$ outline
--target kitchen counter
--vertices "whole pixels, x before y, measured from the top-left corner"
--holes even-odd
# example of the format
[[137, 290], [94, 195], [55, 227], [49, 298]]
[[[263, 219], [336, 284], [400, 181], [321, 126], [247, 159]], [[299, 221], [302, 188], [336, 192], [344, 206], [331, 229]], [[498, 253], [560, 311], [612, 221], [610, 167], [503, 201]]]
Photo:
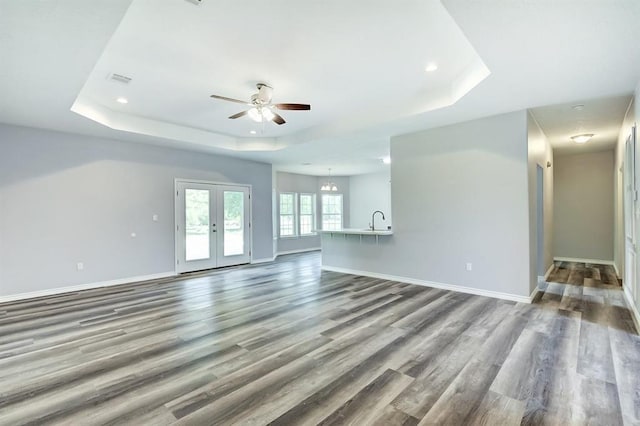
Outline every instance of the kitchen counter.
[[363, 235], [382, 236], [393, 235], [393, 231], [385, 229], [375, 229], [377, 230], [364, 229], [345, 228], [338, 230], [317, 230], [316, 232], [320, 234], [326, 234], [349, 235]]

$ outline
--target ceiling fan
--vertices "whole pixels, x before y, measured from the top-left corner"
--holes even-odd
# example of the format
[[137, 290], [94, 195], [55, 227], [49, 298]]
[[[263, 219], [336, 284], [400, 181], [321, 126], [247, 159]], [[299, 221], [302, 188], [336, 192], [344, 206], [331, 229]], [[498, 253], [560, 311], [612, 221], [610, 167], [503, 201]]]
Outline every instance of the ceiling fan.
[[252, 108], [230, 116], [229, 119], [236, 119], [247, 115], [254, 121], [259, 122], [272, 121], [279, 125], [286, 124], [284, 118], [274, 111], [274, 109], [283, 110], [310, 110], [311, 106], [307, 104], [285, 103], [271, 104], [273, 92], [273, 88], [263, 83], [257, 83], [258, 92], [252, 95], [250, 101], [244, 101], [217, 95], [211, 95], [212, 98], [219, 99], [250, 106]]

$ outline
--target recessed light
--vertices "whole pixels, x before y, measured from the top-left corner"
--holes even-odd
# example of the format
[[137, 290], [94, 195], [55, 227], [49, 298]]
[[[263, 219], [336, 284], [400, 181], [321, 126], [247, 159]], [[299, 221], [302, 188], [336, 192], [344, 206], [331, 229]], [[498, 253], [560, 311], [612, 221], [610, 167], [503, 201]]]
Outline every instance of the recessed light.
[[382, 158], [382, 162], [385, 164], [389, 164], [391, 163], [391, 159], [390, 156], [386, 156]]
[[433, 63], [431, 63], [427, 65], [425, 69], [426, 72], [433, 72], [437, 70], [438, 68], [437, 64]]
[[579, 134], [581, 135], [576, 135], [571, 137], [571, 139], [575, 142], [579, 144], [583, 144], [589, 141], [594, 135], [595, 134]]
[[119, 103], [122, 104], [127, 104], [128, 102], [129, 101], [125, 98], [123, 97], [119, 97], [115, 100]]
[[250, 130], [250, 132], [248, 133], [255, 135], [257, 132], [254, 130]]

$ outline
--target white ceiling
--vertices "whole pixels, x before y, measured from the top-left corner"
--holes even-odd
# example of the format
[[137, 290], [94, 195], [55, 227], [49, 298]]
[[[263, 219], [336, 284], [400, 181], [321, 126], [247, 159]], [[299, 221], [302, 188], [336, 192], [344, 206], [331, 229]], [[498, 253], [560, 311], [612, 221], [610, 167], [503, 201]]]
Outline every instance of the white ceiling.
[[[374, 171], [384, 167], [378, 159], [388, 153], [388, 139], [394, 135], [520, 109], [631, 94], [640, 77], [640, 3], [635, 0], [469, 0], [289, 2], [282, 0], [258, 8], [248, 0], [204, 0], [200, 7], [183, 0], [20, 0], [0, 0], [0, 122], [155, 144], [168, 145], [273, 163], [279, 170], [322, 175], [329, 166], [337, 176]], [[267, 81], [275, 87], [274, 101], [312, 103], [312, 112], [283, 112], [288, 123], [280, 128], [271, 125], [255, 142], [248, 132], [251, 122], [223, 118], [237, 111], [236, 106], [208, 98], [211, 93], [247, 99], [257, 81]], [[133, 77], [125, 94], [131, 101], [123, 111], [112, 100], [116, 93], [105, 77], [111, 71]], [[111, 129], [70, 111], [74, 102], [118, 127], [132, 132]], [[435, 74], [424, 73], [424, 65], [435, 58], [441, 67]], [[459, 79], [460, 71], [471, 77], [470, 85]], [[203, 143], [203, 135], [211, 135], [211, 144]], [[472, 88], [466, 95], [455, 87]], [[470, 63], [454, 61], [468, 56]], [[452, 106], [434, 109], [457, 100]], [[282, 148], [268, 151], [245, 150]]]
[[[576, 101], [564, 104], [541, 107], [532, 109], [532, 113], [550, 142], [555, 154], [559, 155], [610, 150], [614, 148], [617, 140], [619, 131], [631, 100], [631, 95], [624, 95], [590, 100]], [[586, 144], [578, 144], [570, 140], [572, 136], [586, 133], [595, 135]]]

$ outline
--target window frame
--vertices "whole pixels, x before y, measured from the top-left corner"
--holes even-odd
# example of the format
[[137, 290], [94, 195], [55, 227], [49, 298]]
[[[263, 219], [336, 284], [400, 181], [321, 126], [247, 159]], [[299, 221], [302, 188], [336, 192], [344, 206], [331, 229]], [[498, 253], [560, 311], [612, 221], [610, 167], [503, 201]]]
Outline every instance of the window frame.
[[[278, 202], [278, 234], [279, 238], [294, 238], [298, 237], [297, 214], [297, 193], [293, 192], [280, 192]], [[283, 195], [288, 196], [288, 195], [292, 196], [291, 207], [293, 212], [282, 214], [282, 203]], [[292, 234], [283, 235], [283, 222], [282, 220], [283, 216], [292, 218]]]
[[[317, 235], [316, 228], [317, 230], [317, 223], [316, 221], [317, 211], [316, 193], [300, 193], [298, 197], [298, 235], [301, 237], [312, 236]], [[310, 197], [311, 201], [311, 207], [310, 205], [311, 214], [302, 214], [302, 201], [303, 197]], [[303, 234], [302, 227], [302, 220], [303, 216], [308, 217], [306, 216], [311, 216], [311, 226], [309, 232]]]
[[[328, 231], [342, 229], [344, 226], [344, 204], [343, 193], [337, 194], [322, 194], [321, 207], [321, 218], [322, 230], [326, 230]], [[333, 213], [325, 213], [325, 197], [339, 197], [340, 203], [339, 201], [340, 211], [339, 215], [340, 219], [339, 227], [334, 229], [333, 227], [329, 228], [325, 228], [325, 216], [335, 216], [339, 214]]]

